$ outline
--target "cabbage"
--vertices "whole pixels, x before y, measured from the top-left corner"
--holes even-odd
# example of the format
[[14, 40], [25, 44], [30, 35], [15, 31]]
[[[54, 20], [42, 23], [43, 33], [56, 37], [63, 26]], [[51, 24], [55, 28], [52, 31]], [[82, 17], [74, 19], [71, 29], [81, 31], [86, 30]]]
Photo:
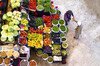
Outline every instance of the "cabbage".
[[6, 31], [2, 30], [4, 31], [1, 31], [1, 35], [4, 37], [7, 37], [7, 35]]
[[13, 32], [14, 30], [13, 26], [9, 26], [8, 28], [8, 32]]
[[7, 21], [11, 22], [10, 21], [13, 19], [11, 17], [7, 17]]
[[7, 12], [7, 16], [11, 17], [12, 16], [12, 12]]
[[20, 28], [16, 25], [14, 25], [13, 28], [15, 30], [19, 30]]
[[3, 25], [2, 28], [4, 30], [8, 29], [8, 25]]
[[14, 31], [13, 33], [15, 37], [16, 36], [18, 35], [18, 31]]
[[14, 24], [18, 25], [19, 23], [19, 21], [15, 19], [13, 21]]
[[6, 41], [7, 37], [1, 36], [1, 41]]
[[8, 37], [8, 41], [12, 42], [14, 39], [13, 37]]
[[18, 19], [20, 22], [21, 18], [20, 17], [16, 19]]
[[18, 6], [19, 8], [20, 4], [19, 1], [18, 3], [17, 1], [16, 6]]
[[11, 0], [11, 3], [14, 3], [15, 1], [16, 0]]
[[7, 15], [5, 14], [4, 14], [2, 19], [5, 20], [7, 19]]
[[7, 35], [8, 39], [9, 37], [13, 37], [15, 35], [11, 32], [7, 33]]
[[9, 25], [12, 26], [15, 24], [13, 22], [9, 22]]

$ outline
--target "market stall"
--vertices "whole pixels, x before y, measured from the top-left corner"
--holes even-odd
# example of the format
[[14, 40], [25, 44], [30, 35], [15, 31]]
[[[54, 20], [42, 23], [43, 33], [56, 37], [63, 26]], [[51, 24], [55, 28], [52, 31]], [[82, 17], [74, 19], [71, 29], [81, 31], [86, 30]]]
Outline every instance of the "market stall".
[[[5, 65], [12, 66], [10, 65], [17, 66], [28, 66], [26, 65], [33, 66], [38, 66], [37, 62], [39, 62], [40, 61], [36, 61], [33, 57], [38, 56], [37, 57], [47, 61], [49, 63], [54, 63], [61, 62], [64, 64], [66, 64], [66, 60], [68, 52], [67, 51], [68, 46], [67, 42], [66, 35], [68, 31], [68, 29], [67, 25], [66, 25], [64, 20], [60, 18], [61, 13], [57, 6], [54, 6], [53, 1], [49, 0], [14, 0], [10, 0], [3, 2], [4, 0], [1, 0], [0, 3], [6, 4], [6, 6], [2, 8], [6, 10], [3, 10], [1, 9], [2, 13], [1, 14], [1, 33], [0, 38], [1, 36], [0, 45], [0, 65]], [[0, 7], [2, 7], [2, 5], [0, 5]], [[34, 55], [35, 53], [35, 56]], [[6, 60], [8, 61], [5, 61]]]

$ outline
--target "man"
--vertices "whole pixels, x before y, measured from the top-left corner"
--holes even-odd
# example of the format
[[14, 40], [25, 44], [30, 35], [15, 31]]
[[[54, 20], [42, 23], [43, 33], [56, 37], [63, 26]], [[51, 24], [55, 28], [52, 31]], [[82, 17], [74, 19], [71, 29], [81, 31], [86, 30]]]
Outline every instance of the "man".
[[74, 38], [77, 39], [78, 39], [80, 34], [81, 34], [82, 29], [82, 25], [81, 22], [77, 22], [78, 25], [75, 30], [75, 34]]
[[67, 26], [68, 24], [68, 23], [72, 18], [74, 22], [75, 21], [73, 13], [71, 10], [68, 10], [64, 15], [64, 19], [66, 23]]

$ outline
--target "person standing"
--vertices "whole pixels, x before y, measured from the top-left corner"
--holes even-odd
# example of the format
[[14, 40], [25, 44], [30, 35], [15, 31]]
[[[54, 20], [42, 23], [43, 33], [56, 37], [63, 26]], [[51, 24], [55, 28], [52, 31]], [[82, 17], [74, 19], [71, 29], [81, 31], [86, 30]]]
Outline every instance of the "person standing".
[[64, 15], [64, 19], [66, 23], [67, 26], [68, 24], [68, 23], [72, 18], [74, 22], [75, 20], [75, 19], [72, 11], [70, 10], [68, 10]]
[[81, 22], [77, 22], [78, 25], [77, 26], [75, 30], [75, 34], [74, 38], [77, 39], [78, 39], [82, 31], [82, 26]]

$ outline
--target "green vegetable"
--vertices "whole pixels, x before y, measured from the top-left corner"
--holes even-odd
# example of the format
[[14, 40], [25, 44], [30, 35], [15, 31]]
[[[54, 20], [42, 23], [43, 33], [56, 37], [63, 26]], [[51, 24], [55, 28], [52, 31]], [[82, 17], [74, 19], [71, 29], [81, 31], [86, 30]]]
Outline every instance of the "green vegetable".
[[43, 58], [47, 58], [48, 56], [48, 54], [43, 54], [42, 56]]
[[66, 31], [66, 27], [64, 26], [60, 26], [61, 31]]
[[9, 37], [8, 40], [9, 41], [11, 42], [15, 40], [14, 39], [13, 37]]
[[69, 30], [67, 26], [66, 27], [66, 32], [70, 31]]
[[65, 56], [67, 55], [67, 51], [66, 50], [62, 50], [62, 55]]
[[54, 50], [52, 51], [53, 55], [61, 55], [61, 51], [59, 50]]
[[50, 6], [45, 6], [44, 8], [44, 12], [50, 12]]
[[61, 32], [60, 37], [64, 37], [65, 35], [66, 34], [62, 33]]
[[64, 24], [64, 20], [59, 20], [59, 24], [63, 25]]
[[50, 11], [53, 15], [54, 14], [57, 12], [55, 9], [50, 9]]
[[59, 27], [57, 26], [53, 26], [52, 29], [54, 32], [59, 32]]
[[53, 62], [53, 57], [49, 57], [48, 60], [49, 62]]
[[44, 1], [42, 0], [37, 0], [37, 4], [39, 5], [43, 5]]
[[43, 53], [43, 51], [42, 50], [38, 50], [37, 53], [38, 55], [42, 55]]
[[1, 41], [6, 41], [7, 39], [7, 37], [1, 36]]
[[53, 46], [52, 46], [54, 50], [58, 50], [61, 49], [61, 45], [57, 44], [53, 44]]
[[65, 39], [63, 36], [62, 41], [66, 41], [66, 37]]
[[37, 26], [43, 25], [43, 19], [40, 17], [39, 17], [35, 19], [36, 23], [36, 27]]
[[57, 14], [61, 14], [61, 11], [57, 10]]
[[6, 20], [7, 19], [7, 15], [5, 13], [3, 16], [3, 20]]
[[63, 46], [62, 47], [66, 49], [68, 46], [68, 45], [69, 44], [65, 43], [61, 45]]
[[44, 7], [41, 5], [39, 5], [36, 7], [38, 11], [40, 11], [44, 10]]
[[55, 26], [56, 25], [58, 24], [58, 20], [52, 20], [52, 22]]
[[7, 12], [7, 16], [10, 17], [13, 15], [12, 12]]

